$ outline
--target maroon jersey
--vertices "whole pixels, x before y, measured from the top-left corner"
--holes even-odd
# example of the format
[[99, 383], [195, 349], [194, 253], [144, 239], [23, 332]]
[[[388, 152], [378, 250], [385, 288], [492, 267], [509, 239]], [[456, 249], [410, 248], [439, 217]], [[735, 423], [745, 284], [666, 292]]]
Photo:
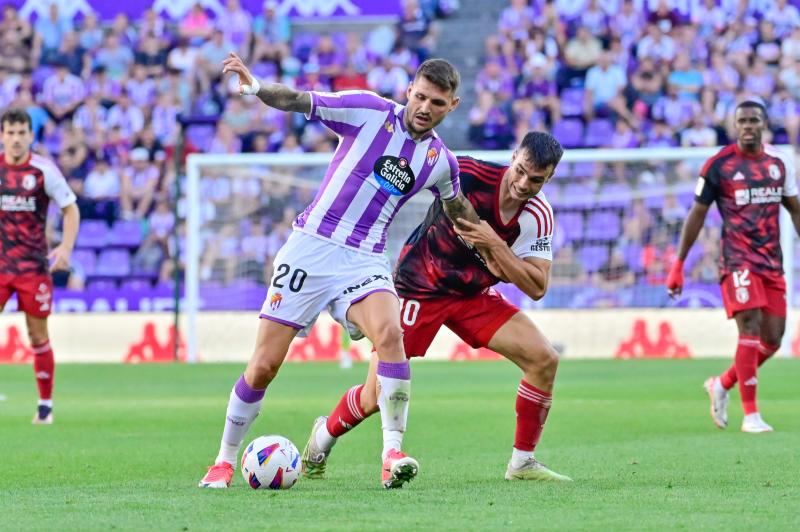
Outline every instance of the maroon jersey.
[[[456, 233], [440, 202], [434, 201], [421, 225], [416, 228], [403, 247], [395, 272], [395, 287], [402, 296], [420, 299], [449, 295], [474, 295], [500, 281], [488, 269], [479, 253], [461, 239]], [[554, 225], [552, 209], [542, 192], [522, 205], [512, 219], [505, 223], [501, 221], [499, 209], [499, 194], [501, 181], [507, 167], [466, 157], [458, 157], [462, 190], [481, 218], [486, 221], [520, 258], [537, 257], [552, 260], [551, 243]]]
[[720, 262], [720, 272], [723, 277], [730, 272], [747, 269], [754, 272], [782, 272], [782, 254], [780, 245], [779, 212], [783, 197], [796, 196], [798, 192], [794, 168], [786, 155], [767, 144], [759, 155], [750, 156], [743, 153], [736, 144], [731, 144], [707, 161], [701, 171], [696, 190], [696, 201], [706, 205], [716, 202], [723, 221]]
[[76, 201], [76, 197], [67, 184], [65, 178], [52, 161], [36, 154], [32, 154], [27, 161], [19, 165], [7, 164], [4, 154], [0, 154], [0, 274], [20, 275], [25, 274], [44, 274], [48, 272], [47, 256], [48, 252], [45, 231], [46, 218], [50, 199], [54, 200], [62, 209]]

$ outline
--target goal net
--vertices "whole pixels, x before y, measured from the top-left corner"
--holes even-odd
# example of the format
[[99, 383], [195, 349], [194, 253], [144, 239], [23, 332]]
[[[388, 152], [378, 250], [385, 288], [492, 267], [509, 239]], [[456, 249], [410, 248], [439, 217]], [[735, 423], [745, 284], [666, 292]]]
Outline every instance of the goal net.
[[[625, 150], [568, 150], [545, 192], [555, 212], [554, 257], [550, 287], [544, 299], [535, 303], [510, 284], [497, 288], [522, 309], [561, 309], [721, 307], [717, 273], [721, 219], [716, 208], [710, 209], [706, 224], [686, 261], [686, 286], [681, 299], [669, 300], [663, 284], [675, 256], [681, 225], [692, 203], [699, 169], [719, 148], [653, 148]], [[259, 311], [265, 295], [274, 255], [290, 234], [293, 218], [312, 201], [332, 154], [243, 154], [239, 155], [191, 154], [188, 160], [186, 194], [187, 232], [185, 264], [186, 284], [187, 343], [190, 359], [197, 350], [198, 335], [197, 316], [206, 311]], [[406, 238], [421, 221], [434, 197], [424, 192], [410, 200], [397, 215], [391, 227], [386, 252], [394, 262]], [[469, 152], [470, 157], [501, 163], [510, 161], [510, 152]], [[793, 272], [792, 231], [783, 231], [786, 272]], [[226, 343], [226, 338], [216, 335], [212, 341]], [[793, 275], [786, 275], [791, 295]]]

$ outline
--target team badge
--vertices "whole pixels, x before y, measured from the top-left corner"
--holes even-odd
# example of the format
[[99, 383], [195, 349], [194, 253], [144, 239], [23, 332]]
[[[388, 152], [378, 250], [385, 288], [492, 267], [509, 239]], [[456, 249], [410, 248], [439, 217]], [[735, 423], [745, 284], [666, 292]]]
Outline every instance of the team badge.
[[27, 174], [23, 176], [21, 184], [24, 189], [29, 191], [34, 189], [36, 185], [36, 179], [34, 175], [30, 174]]
[[427, 153], [427, 161], [428, 165], [432, 166], [435, 165], [438, 160], [439, 155], [439, 151], [435, 148], [430, 148]]
[[279, 307], [283, 299], [281, 294], [279, 293], [274, 293], [270, 298], [270, 306], [272, 310], [277, 310]]
[[737, 301], [741, 304], [746, 304], [749, 300], [749, 292], [748, 288], [744, 287], [738, 287], [735, 292], [735, 296]]
[[413, 189], [415, 182], [415, 177], [413, 172], [409, 166], [409, 162], [405, 157], [385, 156], [381, 156], [376, 162], [373, 169], [374, 171], [373, 175], [381, 187], [389, 193], [396, 196], [401, 196], [407, 194]]
[[387, 120], [384, 124], [384, 128], [388, 133], [393, 134], [394, 132], [394, 127], [392, 123], [388, 121]]
[[777, 180], [781, 178], [781, 173], [779, 167], [775, 164], [770, 164], [768, 168], [768, 171], [770, 176], [773, 180]]

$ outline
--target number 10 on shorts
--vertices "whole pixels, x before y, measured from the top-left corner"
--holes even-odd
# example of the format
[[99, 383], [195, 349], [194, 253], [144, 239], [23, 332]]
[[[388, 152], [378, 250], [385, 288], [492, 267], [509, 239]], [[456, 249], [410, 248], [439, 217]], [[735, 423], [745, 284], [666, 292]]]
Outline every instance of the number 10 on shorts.
[[400, 298], [401, 310], [401, 319], [403, 324], [407, 326], [413, 326], [416, 322], [420, 308], [420, 304], [418, 300]]

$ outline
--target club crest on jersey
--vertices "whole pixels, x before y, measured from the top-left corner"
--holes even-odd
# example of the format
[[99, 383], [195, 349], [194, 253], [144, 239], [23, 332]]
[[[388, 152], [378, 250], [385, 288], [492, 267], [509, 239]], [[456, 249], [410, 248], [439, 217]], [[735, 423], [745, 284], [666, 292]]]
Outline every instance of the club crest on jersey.
[[393, 134], [394, 132], [394, 127], [392, 123], [388, 121], [387, 120], [384, 124], [384, 128], [388, 133]]
[[34, 189], [36, 185], [36, 179], [34, 175], [30, 174], [27, 174], [22, 177], [21, 185], [24, 189], [29, 191]]
[[396, 196], [401, 196], [407, 194], [413, 189], [415, 182], [415, 177], [406, 158], [386, 155], [379, 158], [374, 165], [374, 175], [380, 186], [389, 193]]
[[747, 287], [738, 287], [735, 291], [735, 298], [740, 304], [744, 304], [748, 302], [750, 298], [749, 291]]
[[429, 166], [431, 166], [435, 165], [438, 160], [439, 155], [439, 151], [435, 148], [430, 148], [427, 153], [427, 162]]
[[279, 293], [274, 293], [270, 298], [270, 306], [272, 310], [277, 310], [279, 307], [283, 299], [281, 294]]
[[768, 168], [768, 172], [770, 176], [773, 180], [777, 180], [781, 178], [781, 173], [779, 167], [775, 164], [770, 164]]

